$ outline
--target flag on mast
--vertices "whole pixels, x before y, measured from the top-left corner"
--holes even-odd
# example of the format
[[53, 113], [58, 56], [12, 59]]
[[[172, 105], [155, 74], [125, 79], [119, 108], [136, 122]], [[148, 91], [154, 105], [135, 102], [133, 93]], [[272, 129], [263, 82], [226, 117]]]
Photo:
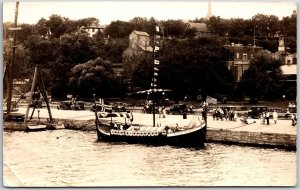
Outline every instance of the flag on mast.
[[159, 60], [154, 60], [154, 64], [157, 65], [159, 65], [160, 64]]
[[159, 47], [157, 46], [155, 46], [154, 50], [155, 52], [159, 51]]

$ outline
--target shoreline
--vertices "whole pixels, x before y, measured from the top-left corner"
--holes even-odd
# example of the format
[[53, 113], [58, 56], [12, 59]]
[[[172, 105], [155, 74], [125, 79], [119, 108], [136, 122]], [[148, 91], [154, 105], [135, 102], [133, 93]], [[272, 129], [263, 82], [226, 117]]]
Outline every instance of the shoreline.
[[[262, 125], [260, 120], [256, 119], [254, 124], [243, 124], [239, 119], [236, 121], [229, 121], [213, 120], [211, 116], [208, 117], [207, 139], [207, 143], [211, 142], [225, 144], [234, 144], [244, 146], [254, 146], [270, 148], [277, 148], [289, 150], [296, 150], [297, 138], [297, 126], [291, 126], [291, 120], [278, 120], [278, 124], [274, 124], [271, 119], [270, 125]], [[54, 121], [52, 124], [47, 121], [47, 109], [40, 109], [39, 117], [40, 119], [40, 125], [44, 125], [46, 130], [53, 130], [62, 129], [86, 131], [95, 131], [95, 138], [96, 140], [95, 117], [95, 113], [90, 111], [81, 111], [59, 110], [51, 110]], [[182, 115], [167, 115], [166, 118], [159, 118], [157, 113], [156, 115], [156, 120], [157, 124], [165, 125], [166, 124], [178, 124], [182, 126], [187, 125], [192, 117], [202, 117], [198, 115], [188, 115], [187, 119], [183, 119]], [[134, 112], [134, 124], [147, 125], [152, 125], [152, 114], [143, 114]], [[22, 122], [3, 122], [3, 129], [6, 131], [26, 131], [26, 128]], [[37, 112], [34, 113], [32, 122], [28, 122], [28, 125], [34, 125], [38, 124], [38, 117]], [[119, 120], [116, 118], [106, 118], [102, 120], [118, 122], [124, 122], [124, 118], [119, 118]], [[24, 109], [19, 109], [18, 113], [26, 113]]]

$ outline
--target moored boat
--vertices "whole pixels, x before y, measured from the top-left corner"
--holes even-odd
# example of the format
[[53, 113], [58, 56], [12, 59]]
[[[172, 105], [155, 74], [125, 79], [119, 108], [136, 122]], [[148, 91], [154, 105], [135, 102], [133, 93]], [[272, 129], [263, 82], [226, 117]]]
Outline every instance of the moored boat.
[[106, 120], [102, 118], [99, 119], [96, 113], [96, 127], [98, 140], [113, 142], [119, 142], [136, 143], [158, 145], [172, 145], [186, 147], [200, 147], [204, 146], [206, 139], [206, 129], [207, 127], [204, 121], [203, 121], [198, 117], [194, 116], [187, 126], [170, 125], [166, 124], [165, 126], [150, 126], [135, 124], [124, 123], [120, 123], [110, 120]]

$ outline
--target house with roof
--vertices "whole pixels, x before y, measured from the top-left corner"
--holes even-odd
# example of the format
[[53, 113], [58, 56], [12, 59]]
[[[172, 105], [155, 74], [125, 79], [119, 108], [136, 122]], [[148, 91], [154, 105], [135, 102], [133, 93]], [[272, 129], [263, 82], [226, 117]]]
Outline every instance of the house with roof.
[[196, 31], [196, 35], [195, 37], [197, 38], [210, 37], [212, 36], [211, 32], [207, 29], [207, 27], [206, 23], [195, 23], [189, 22], [188, 25], [189, 28], [195, 28], [197, 32]]
[[86, 31], [88, 32], [90, 37], [91, 37], [99, 31], [100, 31], [102, 32], [104, 28], [104, 27], [99, 25], [98, 23], [94, 22], [90, 24], [91, 25], [81, 27], [81, 29]]
[[131, 78], [133, 73], [138, 65], [143, 62], [144, 62], [144, 60], [151, 57], [153, 52], [153, 48], [150, 44], [150, 36], [147, 32], [133, 30], [129, 36], [129, 44], [128, 48], [125, 49], [122, 55], [123, 68], [124, 74], [126, 78]]

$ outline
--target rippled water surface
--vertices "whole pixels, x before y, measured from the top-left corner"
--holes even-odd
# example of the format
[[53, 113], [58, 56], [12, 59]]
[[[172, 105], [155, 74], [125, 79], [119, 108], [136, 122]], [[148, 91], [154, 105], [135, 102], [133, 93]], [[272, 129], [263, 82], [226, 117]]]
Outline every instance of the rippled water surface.
[[296, 152], [282, 150], [212, 144], [208, 144], [202, 149], [191, 149], [168, 146], [156, 147], [152, 146], [125, 144], [115, 144], [96, 141], [96, 132], [87, 132], [67, 130], [56, 130], [54, 131], [32, 132], [28, 133], [22, 132], [3, 132], [3, 141], [4, 184], [8, 186], [51, 187], [80, 186], [183, 186], [295, 186], [297, 181], [297, 159]]

